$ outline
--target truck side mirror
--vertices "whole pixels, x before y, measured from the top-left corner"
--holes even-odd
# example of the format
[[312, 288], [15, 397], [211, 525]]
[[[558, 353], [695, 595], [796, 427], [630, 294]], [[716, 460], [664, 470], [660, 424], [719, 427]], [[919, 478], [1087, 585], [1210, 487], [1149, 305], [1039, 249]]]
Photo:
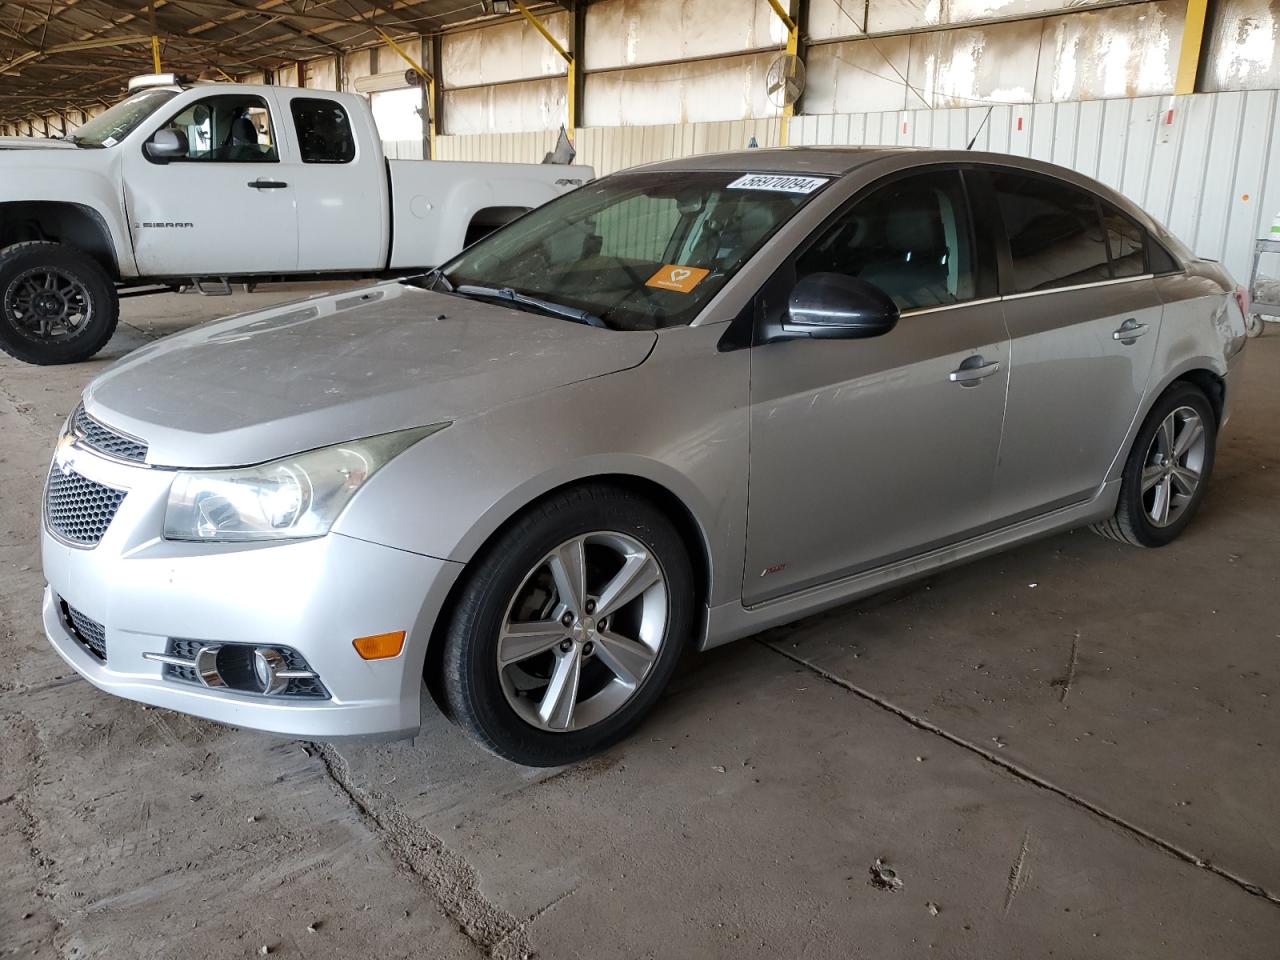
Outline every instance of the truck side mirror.
[[159, 163], [166, 163], [178, 157], [184, 157], [187, 153], [187, 139], [181, 132], [171, 129], [161, 129], [155, 133], [145, 145], [144, 149], [147, 156], [152, 160]]

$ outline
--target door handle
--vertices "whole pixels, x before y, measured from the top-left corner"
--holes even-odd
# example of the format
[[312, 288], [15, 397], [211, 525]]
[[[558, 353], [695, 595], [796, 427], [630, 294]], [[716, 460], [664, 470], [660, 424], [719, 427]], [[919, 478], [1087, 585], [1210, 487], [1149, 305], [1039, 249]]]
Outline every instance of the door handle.
[[949, 381], [964, 384], [975, 384], [997, 372], [1000, 367], [999, 361], [985, 362], [983, 357], [976, 355], [968, 358], [962, 362], [961, 366], [949, 374]]
[[278, 189], [287, 187], [288, 183], [281, 181], [261, 179], [247, 182], [247, 186], [260, 190], [265, 189]]
[[1113, 339], [1127, 345], [1132, 343], [1147, 332], [1148, 324], [1138, 323], [1136, 319], [1130, 318], [1124, 321], [1120, 328], [1113, 333]]

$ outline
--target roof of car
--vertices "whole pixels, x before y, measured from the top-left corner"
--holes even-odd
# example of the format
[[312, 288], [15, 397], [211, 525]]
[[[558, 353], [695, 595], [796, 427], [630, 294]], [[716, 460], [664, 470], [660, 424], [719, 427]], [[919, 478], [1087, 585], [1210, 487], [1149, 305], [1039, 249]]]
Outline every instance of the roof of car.
[[666, 160], [645, 165], [646, 170], [726, 170], [750, 172], [763, 171], [803, 174], [844, 175], [864, 164], [896, 154], [917, 154], [928, 151], [922, 148], [902, 146], [797, 146], [789, 147], [746, 149]]

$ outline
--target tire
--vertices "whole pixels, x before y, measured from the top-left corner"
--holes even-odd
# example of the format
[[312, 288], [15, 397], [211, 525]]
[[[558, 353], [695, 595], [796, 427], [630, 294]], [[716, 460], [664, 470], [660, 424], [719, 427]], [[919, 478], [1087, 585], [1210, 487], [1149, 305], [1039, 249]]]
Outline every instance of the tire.
[[[529, 766], [554, 766], [578, 761], [610, 746], [631, 732], [659, 699], [692, 635], [695, 627], [695, 591], [691, 564], [680, 534], [659, 508], [629, 490], [594, 484], [556, 493], [519, 516], [477, 559], [460, 592], [444, 638], [440, 684], [447, 714], [483, 747], [505, 759]], [[574, 569], [586, 580], [586, 590], [574, 585]], [[630, 588], [615, 592], [615, 603], [608, 588], [630, 583]]]
[[[1163, 547], [1177, 538], [1190, 522], [1204, 496], [1214, 462], [1217, 425], [1216, 416], [1206, 395], [1192, 383], [1180, 382], [1170, 386], [1153, 407], [1137, 435], [1124, 468], [1118, 505], [1112, 519], [1093, 525], [1093, 531], [1119, 542], [1142, 547]], [[1165, 451], [1172, 435], [1175, 456], [1171, 465]]]
[[0, 250], [0, 350], [19, 360], [32, 364], [45, 365], [81, 362], [95, 355], [111, 338], [118, 322], [119, 304], [114, 285], [101, 266], [80, 250], [57, 243], [42, 241], [16, 243]]

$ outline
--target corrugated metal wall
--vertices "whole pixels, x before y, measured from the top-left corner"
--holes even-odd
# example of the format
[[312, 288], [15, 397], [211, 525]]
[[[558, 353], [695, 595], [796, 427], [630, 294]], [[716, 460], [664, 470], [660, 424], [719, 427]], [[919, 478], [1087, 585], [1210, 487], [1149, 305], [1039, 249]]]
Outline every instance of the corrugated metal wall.
[[[592, 166], [599, 176], [642, 163], [697, 154], [745, 148], [754, 136], [759, 146], [775, 145], [779, 141], [781, 119], [768, 119], [640, 126], [579, 128], [575, 133], [574, 142], [578, 153], [577, 162]], [[522, 133], [437, 136], [438, 159], [513, 162], [540, 162], [554, 147], [559, 131], [539, 131]]]
[[[789, 137], [791, 144], [900, 144], [962, 149], [980, 128], [975, 148], [1048, 160], [1087, 174], [1117, 189], [1152, 213], [1201, 255], [1223, 261], [1241, 282], [1248, 277], [1253, 238], [1265, 235], [1280, 206], [1280, 92], [1252, 91], [1185, 96], [872, 113], [800, 116], [791, 121]], [[576, 132], [579, 161], [593, 166], [600, 175], [659, 159], [746, 148], [753, 136], [761, 147], [778, 144], [781, 123], [777, 119], [676, 125], [585, 128]], [[538, 162], [555, 143], [550, 131], [539, 133], [439, 137], [441, 159]]]
[[1280, 94], [1274, 90], [1064, 103], [796, 117], [789, 130], [792, 144], [902, 144], [963, 149], [991, 110], [973, 148], [1045, 159], [1093, 177], [1125, 194], [1161, 221], [1202, 256], [1221, 260], [1239, 281], [1248, 280], [1253, 240], [1267, 233], [1272, 217], [1280, 210]]

